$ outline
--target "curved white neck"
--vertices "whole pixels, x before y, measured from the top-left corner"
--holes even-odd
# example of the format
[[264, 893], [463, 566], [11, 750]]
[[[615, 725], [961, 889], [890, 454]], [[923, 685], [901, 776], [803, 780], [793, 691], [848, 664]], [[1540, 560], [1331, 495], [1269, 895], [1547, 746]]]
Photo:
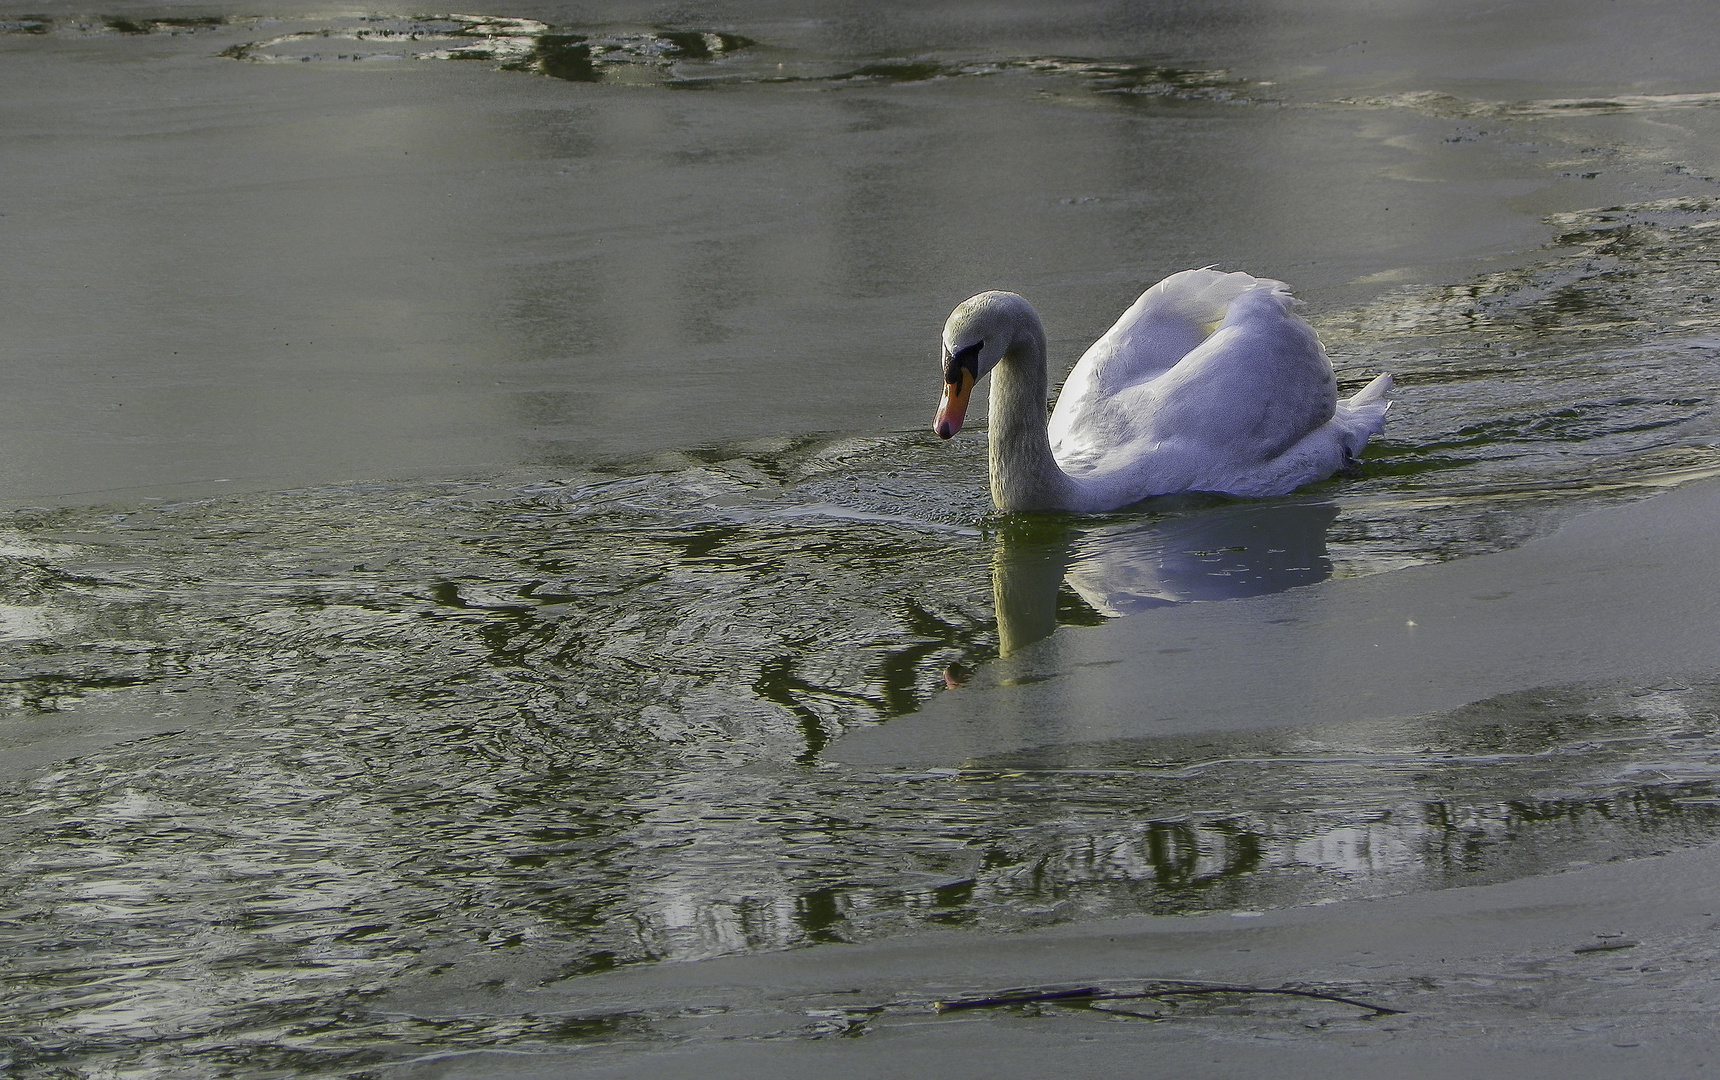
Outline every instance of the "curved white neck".
[[1043, 329], [1034, 325], [1019, 333], [991, 373], [989, 450], [992, 493], [998, 509], [1008, 512], [1079, 509], [1080, 485], [1061, 470], [1052, 452], [1048, 432], [1048, 377]]

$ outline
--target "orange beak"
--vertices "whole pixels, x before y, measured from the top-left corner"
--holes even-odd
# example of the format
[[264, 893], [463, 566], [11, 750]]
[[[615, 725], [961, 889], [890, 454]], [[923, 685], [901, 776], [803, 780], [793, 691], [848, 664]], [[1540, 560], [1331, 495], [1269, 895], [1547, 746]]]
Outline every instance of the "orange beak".
[[976, 382], [973, 372], [964, 367], [959, 371], [959, 383], [946, 383], [941, 402], [934, 418], [933, 430], [942, 439], [950, 439], [960, 430], [967, 410], [970, 394]]

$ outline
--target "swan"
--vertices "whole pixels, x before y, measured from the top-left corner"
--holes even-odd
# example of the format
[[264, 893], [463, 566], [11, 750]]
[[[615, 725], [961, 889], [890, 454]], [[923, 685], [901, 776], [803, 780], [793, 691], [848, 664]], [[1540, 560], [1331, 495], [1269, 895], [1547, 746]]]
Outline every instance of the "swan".
[[1369, 438], [1383, 430], [1393, 379], [1383, 373], [1352, 397], [1339, 401], [1332, 366], [1313, 329], [1291, 310], [1298, 302], [1281, 281], [1207, 268], [1176, 273], [1148, 289], [1073, 367], [1047, 422], [1048, 382], [1045, 332], [1039, 316], [1026, 300], [1012, 292], [984, 292], [959, 304], [944, 325], [942, 347], [945, 387], [932, 429], [946, 441], [960, 430], [974, 383], [991, 372], [989, 455], [993, 500], [1000, 511], [1104, 512], [1156, 495], [1193, 490], [1251, 497], [1279, 495], [1326, 477], [1356, 458]]

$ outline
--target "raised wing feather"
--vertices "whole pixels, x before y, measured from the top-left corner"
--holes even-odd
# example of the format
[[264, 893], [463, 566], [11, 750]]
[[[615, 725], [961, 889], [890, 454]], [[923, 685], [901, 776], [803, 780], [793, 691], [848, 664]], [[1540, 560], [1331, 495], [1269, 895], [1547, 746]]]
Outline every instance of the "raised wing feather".
[[1088, 349], [1066, 378], [1048, 428], [1053, 447], [1068, 441], [1071, 432], [1124, 434], [1116, 425], [1127, 418], [1118, 415], [1119, 396], [1167, 372], [1208, 338], [1223, 320], [1232, 302], [1248, 291], [1264, 288], [1289, 299], [1288, 286], [1241, 272], [1226, 273], [1208, 268], [1174, 274], [1145, 291], [1114, 325]]
[[1174, 462], [1180, 448], [1186, 448], [1190, 467], [1200, 472], [1243, 468], [1275, 457], [1333, 417], [1337, 396], [1329, 362], [1311, 328], [1289, 310], [1294, 300], [1282, 282], [1199, 269], [1172, 276], [1144, 294], [1073, 370], [1049, 424], [1057, 461], [1071, 473], [1099, 474], [1124, 465], [1150, 449], [1162, 468]]

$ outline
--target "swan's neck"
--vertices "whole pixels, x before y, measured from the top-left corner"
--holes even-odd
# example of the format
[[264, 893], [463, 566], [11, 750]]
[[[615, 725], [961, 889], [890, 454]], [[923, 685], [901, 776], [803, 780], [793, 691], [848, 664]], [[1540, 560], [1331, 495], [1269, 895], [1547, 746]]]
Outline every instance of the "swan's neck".
[[1063, 472], [1052, 453], [1048, 432], [1048, 377], [1043, 330], [1036, 326], [1026, 333], [1020, 333], [992, 372], [989, 413], [989, 448], [992, 491], [997, 508], [1006, 512], [1077, 509], [1077, 483]]

